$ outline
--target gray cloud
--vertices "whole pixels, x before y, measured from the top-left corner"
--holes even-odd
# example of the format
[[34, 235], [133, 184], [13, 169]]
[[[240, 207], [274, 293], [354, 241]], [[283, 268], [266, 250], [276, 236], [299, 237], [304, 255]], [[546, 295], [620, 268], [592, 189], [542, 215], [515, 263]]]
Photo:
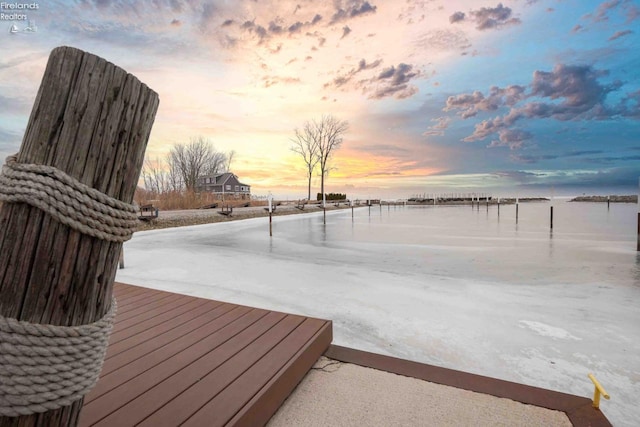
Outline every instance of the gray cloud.
[[619, 11], [624, 16], [626, 17], [626, 22], [627, 24], [632, 22], [640, 17], [640, 8], [631, 0], [610, 0], [604, 2], [599, 5], [594, 13], [586, 15], [585, 18], [597, 23], [598, 22], [605, 22], [609, 21], [611, 12]]
[[[617, 81], [607, 84], [600, 83], [599, 79], [608, 76], [608, 71], [595, 69], [590, 66], [582, 66], [557, 64], [551, 72], [535, 71], [532, 82], [528, 85], [528, 93], [523, 86], [511, 86], [506, 89], [491, 87], [488, 97], [477, 91], [472, 93], [452, 96], [447, 99], [444, 111], [459, 110], [458, 115], [466, 119], [474, 116], [481, 111], [495, 111], [503, 107], [510, 107], [510, 111], [505, 115], [484, 120], [476, 124], [473, 134], [462, 140], [466, 142], [478, 141], [497, 133], [500, 137], [497, 141], [493, 141], [490, 146], [507, 145], [514, 149], [519, 147], [510, 143], [513, 136], [522, 134], [508, 132], [521, 119], [550, 118], [561, 121], [576, 120], [602, 120], [617, 116], [636, 117], [640, 112], [640, 91], [629, 94], [613, 107], [604, 104], [608, 94], [621, 88], [623, 83]], [[525, 99], [535, 98], [535, 101], [522, 103]]]
[[358, 64], [358, 66], [357, 70], [360, 71], [365, 70], [369, 70], [378, 67], [382, 62], [381, 58], [370, 63], [367, 63], [365, 59], [361, 59]]
[[272, 20], [269, 24], [268, 29], [269, 32], [273, 34], [281, 34], [284, 30], [282, 26], [273, 21]]
[[425, 136], [440, 136], [444, 135], [445, 131], [448, 127], [450, 123], [451, 119], [447, 117], [439, 117], [431, 120], [437, 124], [429, 127], [422, 135]]
[[352, 31], [348, 26], [344, 26], [342, 30], [343, 30], [343, 35], [342, 33], [341, 39], [345, 38]]
[[430, 50], [437, 49], [443, 51], [449, 51], [455, 49], [466, 49], [471, 46], [469, 40], [463, 32], [459, 30], [441, 30], [436, 30], [428, 31], [417, 39], [414, 43], [417, 48]]
[[609, 72], [604, 70], [597, 70], [589, 66], [577, 66], [557, 64], [552, 72], [535, 71], [531, 85], [531, 96], [547, 97], [552, 100], [562, 100], [559, 104], [547, 105], [543, 108], [550, 107], [552, 117], [562, 120], [569, 120], [574, 118], [578, 115], [589, 111], [596, 112], [603, 104], [607, 95], [611, 92], [619, 89], [623, 84], [618, 81], [606, 85], [599, 83], [598, 78], [608, 76]]
[[618, 31], [615, 33], [610, 37], [609, 37], [608, 41], [613, 41], [617, 39], [634, 33], [630, 30], [624, 30], [622, 31]]
[[490, 88], [488, 96], [485, 97], [481, 92], [475, 91], [470, 94], [463, 94], [455, 96], [451, 96], [447, 99], [444, 111], [450, 111], [456, 109], [461, 110], [459, 114], [463, 118], [467, 118], [475, 116], [479, 111], [494, 111], [504, 106], [513, 106], [526, 97], [525, 92], [525, 87], [517, 85], [513, 85], [505, 88], [501, 88], [494, 86]]
[[522, 22], [517, 18], [511, 18], [512, 12], [511, 8], [503, 6], [501, 2], [494, 8], [490, 8], [484, 7], [476, 11], [471, 11], [470, 14], [472, 16], [478, 30], [497, 29], [507, 25], [518, 24]]
[[609, 0], [611, 1], [606, 1], [600, 4], [592, 18], [597, 22], [607, 21], [609, 18], [608, 14], [611, 10], [615, 9], [622, 4], [627, 3], [627, 0]]
[[620, 102], [616, 108], [620, 115], [640, 120], [640, 90], [633, 92], [629, 93], [624, 97], [622, 98]]
[[449, 19], [450, 23], [454, 23], [463, 21], [464, 20], [466, 16], [464, 12], [458, 11], [457, 11], [449, 17]]
[[630, 167], [605, 168], [583, 171], [573, 171], [559, 172], [557, 171], [551, 176], [540, 175], [537, 179], [533, 179], [529, 182], [522, 182], [523, 185], [530, 188], [543, 188], [548, 190], [549, 187], [562, 188], [587, 188], [591, 190], [595, 188], [607, 189], [609, 190], [613, 187], [624, 188], [624, 191], [629, 191], [633, 192], [637, 187], [637, 177], [640, 170], [636, 167]]
[[535, 172], [523, 171], [517, 171], [498, 171], [491, 174], [495, 176], [501, 178], [507, 178], [519, 183], [528, 183], [534, 181], [543, 175]]
[[384, 70], [373, 80], [383, 85], [379, 87], [370, 95], [370, 98], [379, 99], [389, 96], [393, 96], [400, 99], [407, 98], [418, 92], [416, 88], [408, 84], [412, 79], [420, 75], [420, 71], [414, 71], [412, 65], [401, 63], [397, 67], [392, 66]]
[[363, 93], [368, 94], [370, 99], [380, 99], [386, 97], [392, 96], [399, 99], [407, 98], [413, 95], [419, 90], [414, 86], [410, 85], [411, 80], [423, 74], [418, 70], [414, 70], [413, 65], [401, 63], [396, 66], [391, 66], [373, 76], [353, 82], [353, 78], [359, 73], [377, 68], [383, 61], [379, 59], [368, 64], [365, 59], [360, 59], [357, 68], [353, 68], [346, 73], [338, 76], [323, 86], [326, 88], [331, 87], [340, 88], [349, 84], [348, 87], [352, 89], [361, 89]]
[[305, 24], [299, 21], [296, 22], [288, 27], [288, 31], [289, 33], [293, 33], [300, 32], [301, 30]]
[[296, 84], [300, 83], [300, 79], [296, 77], [292, 77], [270, 76], [266, 76], [261, 79], [264, 83], [264, 87], [267, 88], [276, 84]]
[[[336, 11], [330, 20], [330, 24], [333, 24], [364, 15], [374, 13], [376, 12], [377, 8], [376, 6], [372, 5], [367, 1], [357, 0], [350, 0], [346, 1], [336, 1]], [[345, 5], [342, 3], [348, 3]]]
[[361, 59], [359, 62], [357, 67], [352, 69], [344, 75], [340, 75], [333, 80], [332, 83], [327, 83], [323, 86], [326, 87], [333, 86], [337, 88], [343, 86], [351, 81], [356, 74], [366, 70], [370, 70], [375, 68], [379, 66], [383, 61], [379, 59], [373, 62], [369, 63], [364, 59]]
[[[511, 155], [512, 160], [520, 163], [533, 164], [537, 163], [541, 161], [549, 160], [553, 160], [567, 158], [571, 158], [602, 154], [605, 152], [601, 150], [572, 150], [574, 151], [562, 152], [564, 153], [528, 155], [514, 154]], [[582, 161], [592, 162], [589, 158], [583, 158]]]
[[512, 150], [522, 148], [526, 140], [532, 139], [532, 134], [528, 131], [517, 129], [502, 129], [498, 132], [499, 136], [499, 140], [493, 140], [488, 146], [488, 148], [507, 146]]
[[586, 161], [594, 164], [613, 163], [617, 163], [621, 161], [636, 161], [640, 160], [640, 155], [634, 155], [630, 156], [610, 156], [598, 157], [586, 159]]
[[[260, 43], [269, 38], [290, 34], [301, 33], [306, 28], [312, 27], [319, 23], [322, 19], [322, 15], [315, 14], [311, 21], [297, 21], [290, 24], [284, 24], [283, 19], [280, 18], [270, 21], [266, 27], [255, 23], [255, 19], [251, 21], [248, 20], [238, 26], [243, 30], [248, 31], [254, 34], [258, 37]], [[235, 22], [229, 19], [224, 22], [223, 26], [229, 26]], [[306, 35], [315, 36], [318, 34], [307, 32]]]
[[468, 15], [460, 11], [456, 12], [449, 17], [450, 24], [466, 21], [471, 21], [476, 25], [476, 29], [480, 30], [499, 29], [505, 26], [510, 25], [520, 24], [521, 22], [519, 18], [512, 17], [512, 9], [504, 6], [500, 2], [495, 8], [483, 7], [477, 10], [470, 11]]

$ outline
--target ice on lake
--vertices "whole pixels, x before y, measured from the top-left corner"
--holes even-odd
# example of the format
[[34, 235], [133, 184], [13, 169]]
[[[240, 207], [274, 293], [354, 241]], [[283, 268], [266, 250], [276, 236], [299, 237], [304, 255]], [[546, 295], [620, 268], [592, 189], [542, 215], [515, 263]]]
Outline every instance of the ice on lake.
[[273, 237], [269, 237], [268, 218], [264, 218], [136, 233], [125, 245], [126, 269], [118, 271], [117, 281], [230, 302], [333, 320], [336, 344], [589, 397], [594, 389], [587, 375], [593, 372], [612, 397], [600, 405], [613, 425], [637, 425], [640, 415], [640, 268], [640, 256], [636, 249], [636, 205], [630, 205], [554, 202], [554, 230], [549, 227], [550, 203], [520, 203], [517, 224], [514, 205], [486, 206], [365, 207], [352, 210], [328, 212], [324, 225], [322, 212], [273, 218]]

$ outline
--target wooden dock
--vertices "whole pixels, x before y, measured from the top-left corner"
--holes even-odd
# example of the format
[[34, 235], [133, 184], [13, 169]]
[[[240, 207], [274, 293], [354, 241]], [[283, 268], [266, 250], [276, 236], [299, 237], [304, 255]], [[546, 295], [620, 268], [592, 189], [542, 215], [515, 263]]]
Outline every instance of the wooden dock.
[[328, 321], [225, 303], [116, 283], [113, 291], [118, 301], [118, 313], [99, 383], [85, 398], [79, 422], [79, 426], [130, 426], [135, 425], [160, 426], [190, 425], [194, 426], [253, 425], [265, 424], [330, 344], [332, 339], [332, 323]]

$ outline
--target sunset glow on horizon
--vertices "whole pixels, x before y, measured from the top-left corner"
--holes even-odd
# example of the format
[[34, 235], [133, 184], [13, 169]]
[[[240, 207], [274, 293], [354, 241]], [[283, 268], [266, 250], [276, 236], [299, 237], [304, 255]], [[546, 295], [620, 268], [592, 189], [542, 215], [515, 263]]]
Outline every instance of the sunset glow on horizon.
[[[80, 0], [43, 2], [27, 16], [37, 24], [37, 32], [9, 34], [11, 24], [24, 29], [28, 22], [0, 20], [3, 53], [0, 57], [0, 156], [4, 158], [18, 150], [50, 50], [63, 44], [89, 51], [122, 67], [160, 94], [160, 105], [147, 150], [148, 159], [163, 158], [171, 146], [200, 136], [210, 139], [218, 151], [236, 151], [231, 170], [258, 195], [297, 198], [306, 197], [307, 183], [304, 164], [290, 149], [295, 129], [327, 113], [350, 123], [342, 146], [333, 156], [326, 192], [345, 192], [351, 197], [405, 198], [417, 194], [456, 191], [484, 191], [499, 194], [547, 194], [552, 186], [557, 194], [635, 192], [640, 174], [640, 49], [640, 3], [630, 0], [588, 1], [569, 0], [455, 1], [336, 0], [331, 2], [295, 1]], [[318, 176], [312, 180], [312, 195], [320, 190]]]

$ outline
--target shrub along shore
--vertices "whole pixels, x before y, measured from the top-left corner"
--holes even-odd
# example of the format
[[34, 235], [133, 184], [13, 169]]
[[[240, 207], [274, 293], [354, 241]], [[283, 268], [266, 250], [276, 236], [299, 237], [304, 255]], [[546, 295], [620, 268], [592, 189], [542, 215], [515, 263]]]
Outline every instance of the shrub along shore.
[[570, 202], [606, 202], [608, 201], [612, 203], [637, 203], [638, 197], [637, 195], [612, 195], [604, 196], [592, 195], [590, 196], [582, 196], [576, 197], [570, 200]]

